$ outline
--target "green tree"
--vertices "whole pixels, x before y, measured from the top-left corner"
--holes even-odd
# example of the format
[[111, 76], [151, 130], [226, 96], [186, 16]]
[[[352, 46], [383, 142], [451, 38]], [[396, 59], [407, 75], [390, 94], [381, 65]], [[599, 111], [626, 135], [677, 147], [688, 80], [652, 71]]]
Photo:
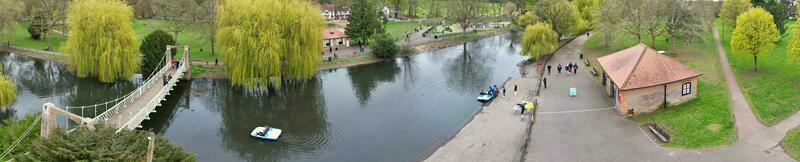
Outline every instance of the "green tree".
[[622, 0], [603, 0], [600, 4], [598, 11], [596, 19], [596, 26], [598, 30], [603, 33], [603, 38], [604, 46], [608, 47], [610, 42], [618, 35], [616, 34], [623, 22], [623, 11], [622, 13], [623, 4]]
[[[793, 36], [790, 41], [787, 49], [787, 53], [793, 61], [797, 61], [800, 56], [800, 24], [795, 23], [792, 27], [792, 36]], [[800, 5], [797, 5], [795, 10], [800, 12]]]
[[139, 42], [133, 30], [132, 24], [133, 20], [133, 9], [121, 1], [97, 0], [78, 0], [71, 2], [67, 18], [70, 26], [68, 39], [62, 48], [64, 52], [68, 54], [70, 67], [80, 77], [98, 77], [101, 82], [112, 82], [119, 78], [122, 79], [130, 79], [134, 73], [138, 72], [141, 67], [141, 57], [138, 53]]
[[[33, 141], [39, 137], [41, 124], [39, 123], [33, 126], [31, 130], [27, 136], [22, 136], [27, 129], [32, 126], [32, 125], [36, 119], [40, 118], [39, 113], [32, 113], [27, 115], [21, 119], [9, 118], [5, 119], [0, 122], [0, 140], [0, 148], [4, 149], [3, 151], [8, 148], [16, 141], [21, 137], [23, 138], [17, 146], [5, 157], [10, 157], [16, 155], [23, 154], [29, 150], [32, 145]], [[8, 111], [13, 113], [15, 111]], [[4, 112], [1, 109], [0, 112]]]
[[376, 45], [373, 45], [373, 54], [378, 57], [382, 59], [390, 59], [395, 57], [399, 50], [397, 46], [395, 45], [395, 41], [392, 37], [387, 34], [383, 33], [385, 34], [378, 35], [376, 38]]
[[373, 1], [367, 0], [354, 0], [350, 7], [350, 16], [347, 18], [349, 23], [345, 29], [348, 36], [352, 39], [357, 41], [358, 45], [362, 45], [374, 36], [384, 32], [379, 13], [376, 6]]
[[477, 21], [476, 19], [480, 16], [480, 12], [483, 8], [481, 5], [482, 0], [454, 0], [456, 1], [451, 1], [447, 8], [448, 14], [445, 18], [449, 21], [458, 24], [462, 28], [462, 32], [467, 32], [470, 27]]
[[555, 51], [558, 47], [558, 35], [552, 28], [549, 24], [545, 23], [537, 23], [537, 24], [526, 27], [521, 43], [523, 52], [524, 55], [533, 57], [538, 59], [541, 55]]
[[725, 38], [724, 34], [726, 33], [726, 25], [730, 25], [736, 23], [737, 19], [738, 16], [743, 13], [749, 10], [753, 6], [750, 2], [750, 0], [724, 0], [722, 4], [722, 5], [720, 13], [720, 17], [722, 20], [722, 26], [723, 28], [721, 33], [723, 34], [722, 40], [723, 39]]
[[225, 64], [224, 70], [228, 76], [232, 85], [258, 90], [264, 90], [270, 87], [279, 88], [284, 80], [302, 80], [311, 78], [316, 72], [321, 60], [322, 47], [321, 43], [324, 24], [324, 19], [320, 14], [320, 10], [314, 3], [303, 1], [251, 0], [224, 0], [218, 8], [217, 15], [217, 33], [216, 37], [222, 60]]
[[737, 19], [731, 42], [730, 41], [732, 48], [735, 53], [748, 56], [753, 56], [754, 60], [754, 69], [757, 69], [757, 61], [758, 55], [762, 55], [767, 53], [775, 46], [775, 42], [779, 39], [780, 35], [773, 21], [772, 15], [762, 8], [756, 7], [741, 14]]
[[782, 35], [786, 29], [784, 26], [785, 22], [793, 11], [791, 6], [792, 6], [794, 0], [753, 0], [752, 2], [754, 6], [758, 6], [763, 8], [773, 15], [774, 22]]
[[595, 19], [599, 4], [599, 0], [574, 0], [573, 2], [577, 8], [580, 12], [580, 17], [584, 20], [586, 24], [585, 23], [587, 29], [592, 29], [594, 28], [596, 24], [596, 20]]
[[666, 34], [670, 37], [670, 41], [673, 49], [676, 48], [676, 43], [680, 41], [687, 43], [703, 40], [704, 35], [707, 33], [708, 26], [712, 23], [709, 22], [711, 16], [702, 11], [706, 9], [706, 3], [698, 3], [681, 0], [667, 0], [662, 7], [667, 8], [666, 15]]
[[0, 0], [0, 15], [0, 35], [0, 41], [4, 38], [8, 38], [7, 34], [13, 33], [14, 30], [17, 25], [17, 21], [23, 11], [24, 7], [24, 3], [19, 0]]
[[566, 35], [571, 34], [577, 31], [581, 28], [581, 19], [579, 13], [574, 5], [569, 2], [565, 0], [542, 0], [537, 3], [535, 9], [536, 13], [542, 20], [548, 24], [552, 25], [553, 30], [558, 33], [559, 39]]
[[[142, 44], [139, 49], [139, 52], [143, 55], [142, 59], [142, 63], [141, 72], [143, 76], [149, 78], [151, 73], [166, 64], [166, 62], [162, 62], [165, 57], [166, 47], [168, 45], [173, 45], [177, 42], [166, 32], [162, 30], [156, 30], [145, 37]], [[173, 51], [173, 57], [175, 54]]]
[[518, 19], [516, 22], [518, 27], [522, 29], [525, 29], [527, 26], [532, 25], [540, 21], [540, 18], [532, 12], [529, 11], [522, 15], [518, 17]]
[[14, 100], [16, 96], [17, 91], [16, 86], [12, 80], [8, 77], [4, 75], [3, 74], [3, 68], [1, 64], [0, 66], [0, 111], [5, 111], [7, 107], [6, 106], [11, 104]]
[[[21, 161], [142, 161], [146, 156], [148, 152], [149, 142], [148, 137], [150, 136], [148, 132], [136, 130], [126, 130], [116, 133], [116, 129], [112, 127], [98, 124], [95, 130], [91, 130], [86, 127], [80, 127], [68, 134], [62, 131], [56, 131], [48, 138], [40, 138], [33, 141], [29, 154], [20, 154], [13, 157]], [[196, 156], [187, 153], [180, 147], [172, 146], [166, 138], [162, 136], [155, 136], [154, 141], [155, 146], [154, 157], [153, 161], [196, 161]]]

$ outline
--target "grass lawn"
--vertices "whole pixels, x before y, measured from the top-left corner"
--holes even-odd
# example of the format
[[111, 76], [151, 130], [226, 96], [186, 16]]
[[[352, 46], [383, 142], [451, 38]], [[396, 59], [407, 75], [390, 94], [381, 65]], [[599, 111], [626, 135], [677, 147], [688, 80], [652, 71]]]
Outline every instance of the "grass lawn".
[[[790, 38], [794, 37], [794, 31], [789, 30], [787, 34], [782, 37], [771, 52], [758, 57], [758, 70], [753, 70], [754, 65], [752, 56], [746, 56], [733, 53], [729, 43], [733, 30], [728, 26], [723, 39], [723, 45], [728, 55], [729, 62], [744, 93], [752, 107], [758, 119], [767, 126], [771, 126], [776, 124], [792, 115], [800, 109], [800, 91], [800, 63], [790, 63], [786, 50], [787, 44]], [[793, 20], [786, 25], [790, 29], [795, 24]], [[717, 21], [717, 28], [721, 30], [721, 22]]]
[[[47, 47], [48, 47], [48, 43], [47, 39], [43, 40], [35, 40], [30, 38], [30, 34], [27, 32], [27, 28], [21, 24], [16, 24], [15, 30], [9, 33], [7, 38], [1, 38], [6, 36], [5, 32], [0, 38], [4, 44], [6, 41], [10, 41], [13, 45], [42, 50]], [[52, 31], [48, 36], [52, 44], [53, 49], [56, 51], [60, 51], [60, 44], [66, 41], [66, 37]]]
[[[670, 43], [663, 37], [656, 38], [656, 50], [666, 50], [670, 57], [687, 65], [703, 74], [698, 83], [697, 98], [688, 102], [675, 106], [659, 109], [652, 113], [632, 117], [631, 119], [640, 123], [657, 123], [674, 138], [664, 146], [671, 147], [697, 149], [729, 145], [736, 141], [736, 132], [727, 92], [727, 88], [718, 58], [716, 48], [712, 34], [709, 32], [705, 37], [705, 41], [692, 45], [679, 45], [672, 51]], [[638, 43], [635, 38], [629, 38], [613, 43], [608, 47], [604, 46], [602, 38], [604, 33], [596, 33], [584, 44], [583, 51], [586, 57], [593, 61], [593, 67], [600, 71], [596, 58], [631, 46]], [[650, 39], [642, 39], [645, 43], [652, 47]]]
[[781, 144], [786, 153], [796, 160], [800, 160], [800, 127], [796, 127], [788, 132], [787, 133]]
[[[178, 42], [181, 44], [189, 45], [191, 50], [192, 60], [203, 61], [207, 59], [213, 61], [218, 55], [211, 55], [211, 44], [208, 38], [208, 33], [196, 27], [191, 27], [181, 33]], [[15, 45], [35, 49], [43, 49], [48, 46], [48, 41], [43, 41], [30, 39], [30, 36], [25, 27], [19, 24], [15, 31], [11, 33], [8, 39]], [[164, 26], [164, 21], [160, 20], [136, 20], [133, 25], [136, 36], [142, 41], [146, 35]], [[61, 44], [66, 41], [66, 37], [54, 32], [53, 31], [50, 35], [52, 42], [55, 51], [60, 51]]]
[[415, 30], [413, 29], [421, 26], [419, 25], [423, 24], [420, 22], [412, 21], [409, 21], [405, 22], [387, 22], [385, 25], [386, 33], [390, 35], [392, 37], [398, 39], [405, 36], [405, 32]]

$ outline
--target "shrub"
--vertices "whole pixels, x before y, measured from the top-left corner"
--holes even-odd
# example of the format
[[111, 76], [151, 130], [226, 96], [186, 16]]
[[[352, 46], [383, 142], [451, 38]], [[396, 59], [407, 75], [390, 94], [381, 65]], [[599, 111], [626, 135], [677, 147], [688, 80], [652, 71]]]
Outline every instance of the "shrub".
[[383, 59], [389, 59], [394, 58], [396, 54], [397, 54], [399, 49], [398, 48], [395, 44], [395, 41], [387, 34], [382, 34], [378, 36], [377, 35], [375, 45], [373, 45], [373, 54], [377, 57]]

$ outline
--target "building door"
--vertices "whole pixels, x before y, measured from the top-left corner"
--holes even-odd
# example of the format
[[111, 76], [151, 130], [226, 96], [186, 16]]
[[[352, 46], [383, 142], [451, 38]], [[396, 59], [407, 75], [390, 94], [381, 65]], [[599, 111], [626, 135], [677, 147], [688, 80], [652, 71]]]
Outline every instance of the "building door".
[[604, 71], [602, 74], [602, 80], [601, 85], [604, 85], [605, 87], [607, 80], [607, 75]]

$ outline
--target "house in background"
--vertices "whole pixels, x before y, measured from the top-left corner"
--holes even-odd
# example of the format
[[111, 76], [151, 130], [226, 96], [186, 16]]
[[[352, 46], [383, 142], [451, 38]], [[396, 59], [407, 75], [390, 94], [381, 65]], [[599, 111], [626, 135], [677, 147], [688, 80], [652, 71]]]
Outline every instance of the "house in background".
[[651, 112], [660, 107], [676, 105], [689, 101], [697, 97], [697, 80], [701, 74], [673, 59], [659, 53], [643, 44], [639, 44], [632, 47], [601, 57], [597, 59], [603, 70], [602, 77], [602, 83], [606, 88], [607, 93], [614, 98], [614, 104], [621, 114], [628, 115]]
[[338, 7], [332, 4], [323, 4], [319, 6], [322, 12], [321, 15], [325, 17], [328, 21], [341, 20], [347, 20], [347, 18], [350, 14], [350, 9], [346, 6], [344, 6]]
[[323, 47], [328, 48], [344, 48], [349, 47], [349, 36], [341, 29], [330, 28], [323, 30]]

